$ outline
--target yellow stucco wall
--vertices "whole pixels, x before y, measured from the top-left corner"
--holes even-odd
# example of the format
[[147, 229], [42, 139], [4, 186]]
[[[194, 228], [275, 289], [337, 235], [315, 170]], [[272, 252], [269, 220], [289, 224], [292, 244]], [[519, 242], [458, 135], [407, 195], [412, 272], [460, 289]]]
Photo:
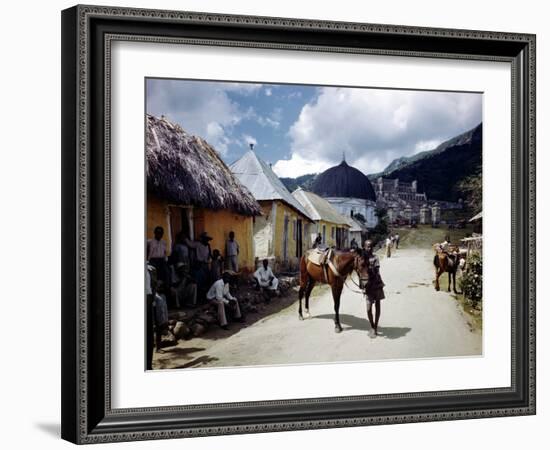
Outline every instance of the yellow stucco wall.
[[276, 201], [275, 233], [273, 245], [275, 258], [280, 262], [284, 262], [284, 227], [285, 217], [288, 217], [287, 244], [287, 260], [290, 266], [296, 267], [299, 261], [296, 255], [296, 243], [297, 231], [295, 231], [298, 219], [302, 220], [302, 255], [308, 247], [309, 243], [305, 231], [305, 225], [310, 222], [307, 218], [286, 204], [280, 201]]
[[253, 222], [253, 217], [244, 216], [227, 210], [214, 211], [196, 208], [194, 211], [195, 236], [199, 236], [204, 230], [213, 238], [210, 244], [212, 250], [216, 249], [220, 250], [221, 254], [225, 256], [225, 245], [230, 231], [235, 232], [235, 238], [240, 247], [239, 260], [240, 271], [251, 271], [254, 267], [253, 236], [252, 232]]
[[152, 195], [147, 195], [147, 205], [146, 239], [153, 239], [153, 232], [156, 226], [161, 226], [164, 230], [164, 235], [163, 239], [167, 242], [168, 253], [172, 246], [171, 238], [169, 230], [168, 213], [168, 206], [167, 202], [161, 200], [157, 197]]
[[[328, 246], [336, 246], [336, 228], [344, 228], [348, 230], [349, 226], [325, 221], [324, 220], [316, 221], [317, 227], [312, 227], [313, 232], [315, 236], [319, 233], [323, 234], [323, 226], [327, 227], [326, 228], [325, 239], [325, 244]], [[334, 238], [332, 232], [332, 228], [334, 228]]]
[[[225, 244], [230, 231], [234, 231], [236, 239], [240, 247], [239, 264], [243, 270], [252, 270], [254, 266], [254, 258], [252, 236], [253, 217], [243, 216], [228, 210], [216, 211], [198, 208], [193, 208], [194, 236], [198, 236], [205, 230], [213, 239], [210, 243], [212, 250], [219, 249], [222, 255], [225, 255]], [[152, 239], [155, 226], [162, 226], [165, 231], [163, 239], [167, 242], [168, 255], [172, 247], [172, 239], [168, 213], [170, 209], [168, 203], [151, 194], [147, 198], [147, 212], [146, 235], [147, 239]]]
[[254, 253], [256, 258], [261, 259], [273, 256], [273, 236], [274, 226], [272, 222], [273, 206], [273, 201], [259, 201], [262, 214], [254, 218], [253, 234], [254, 246]]
[[[314, 225], [307, 218], [285, 203], [281, 201], [273, 201], [259, 201], [263, 216], [255, 218], [254, 227], [254, 248], [256, 259], [269, 258], [275, 258], [276, 268], [277, 270], [281, 269], [296, 268], [300, 259], [296, 256], [296, 243], [298, 220], [302, 220], [302, 254], [312, 245], [308, 240], [308, 233], [307, 228], [308, 224]], [[287, 264], [284, 263], [284, 230], [285, 216], [288, 221], [287, 240]]]

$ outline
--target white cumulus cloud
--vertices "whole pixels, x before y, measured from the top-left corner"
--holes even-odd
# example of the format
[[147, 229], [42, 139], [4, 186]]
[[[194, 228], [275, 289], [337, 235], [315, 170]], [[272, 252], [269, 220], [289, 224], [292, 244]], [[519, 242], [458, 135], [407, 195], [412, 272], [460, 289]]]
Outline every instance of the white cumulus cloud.
[[223, 155], [227, 153], [229, 144], [233, 141], [232, 132], [233, 127], [241, 121], [255, 115], [252, 107], [244, 110], [228, 96], [227, 92], [237, 92], [243, 95], [252, 95], [260, 90], [263, 85], [247, 83], [190, 82], [186, 80], [149, 79], [147, 83], [147, 112], [156, 116], [164, 115], [170, 120], [179, 124], [189, 133], [203, 137]]
[[277, 161], [272, 167], [275, 173], [280, 177], [289, 177], [294, 178], [304, 174], [319, 173], [333, 166], [330, 162], [317, 159], [305, 159], [298, 153], [293, 153], [290, 159]]
[[340, 162], [344, 151], [347, 162], [368, 174], [382, 170], [395, 158], [434, 148], [441, 142], [476, 126], [482, 119], [482, 94], [418, 91], [323, 87], [319, 89], [317, 96], [303, 107], [298, 118], [289, 130], [291, 158], [277, 162], [274, 167], [286, 176], [294, 176], [311, 173], [313, 168], [329, 167]]
[[247, 134], [243, 134], [242, 137], [243, 140], [247, 147], [251, 146], [249, 145], [251, 144], [254, 146], [258, 145], [257, 144], [257, 140], [252, 136]]

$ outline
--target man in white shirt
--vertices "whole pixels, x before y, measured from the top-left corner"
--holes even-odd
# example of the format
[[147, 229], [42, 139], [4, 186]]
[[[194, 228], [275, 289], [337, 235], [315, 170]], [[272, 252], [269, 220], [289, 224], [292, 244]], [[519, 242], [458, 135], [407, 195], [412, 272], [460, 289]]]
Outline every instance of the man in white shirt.
[[391, 257], [391, 253], [392, 241], [389, 235], [386, 240], [386, 255], [388, 258]]
[[157, 278], [167, 286], [169, 285], [170, 275], [167, 263], [167, 249], [166, 242], [162, 239], [164, 234], [164, 230], [160, 225], [154, 228], [154, 238], [147, 241], [147, 260], [150, 265], [154, 266], [157, 271]]
[[243, 320], [238, 300], [232, 296], [229, 290], [229, 275], [225, 272], [221, 279], [214, 282], [208, 291], [206, 296], [208, 300], [216, 304], [218, 311], [218, 318], [221, 328], [228, 330], [228, 324], [225, 310], [225, 306], [231, 303], [235, 308], [235, 318], [241, 323]]
[[268, 265], [268, 260], [264, 259], [262, 262], [262, 266], [254, 273], [254, 278], [256, 283], [258, 287], [262, 288], [266, 288], [270, 290], [277, 290], [278, 286], [278, 279], [274, 275], [271, 268]]
[[229, 232], [229, 238], [226, 243], [226, 258], [228, 266], [228, 269], [238, 273], [238, 257], [240, 248], [238, 243], [235, 239], [235, 233], [232, 231]]

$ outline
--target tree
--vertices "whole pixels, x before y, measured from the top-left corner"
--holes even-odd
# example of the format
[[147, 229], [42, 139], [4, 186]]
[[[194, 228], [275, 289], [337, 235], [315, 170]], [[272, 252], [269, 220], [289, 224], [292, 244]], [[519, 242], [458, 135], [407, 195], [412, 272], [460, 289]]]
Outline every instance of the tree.
[[353, 216], [353, 218], [360, 222], [364, 224], [366, 223], [366, 220], [364, 216], [360, 213], [354, 213]]
[[477, 174], [469, 176], [457, 183], [456, 187], [456, 191], [460, 192], [463, 195], [465, 204], [474, 214], [482, 210], [482, 175], [480, 170]]
[[376, 207], [375, 214], [378, 219], [378, 223], [373, 230], [371, 239], [376, 243], [383, 239], [387, 236], [388, 232], [388, 220], [387, 209], [382, 207]]

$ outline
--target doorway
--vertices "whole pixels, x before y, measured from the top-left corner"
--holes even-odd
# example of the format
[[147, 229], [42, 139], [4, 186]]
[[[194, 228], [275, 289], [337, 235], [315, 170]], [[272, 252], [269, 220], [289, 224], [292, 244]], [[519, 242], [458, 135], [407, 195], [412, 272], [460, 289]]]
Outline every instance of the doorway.
[[297, 228], [296, 233], [296, 256], [297, 258], [301, 258], [303, 249], [303, 244], [302, 221], [301, 219], [297, 219], [296, 224]]

